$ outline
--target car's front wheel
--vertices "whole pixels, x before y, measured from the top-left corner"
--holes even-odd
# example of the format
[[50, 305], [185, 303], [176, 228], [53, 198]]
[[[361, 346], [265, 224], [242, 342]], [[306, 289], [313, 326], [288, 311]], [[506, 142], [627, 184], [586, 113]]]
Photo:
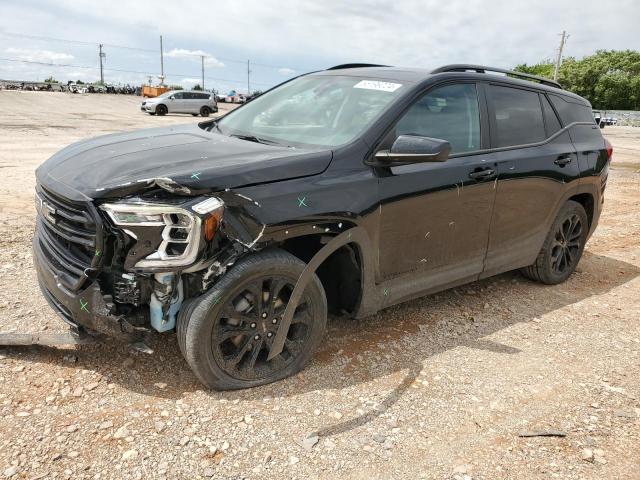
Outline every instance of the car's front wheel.
[[157, 115], [162, 116], [166, 115], [168, 112], [168, 110], [166, 106], [162, 104], [158, 105], [157, 104], [156, 111]]
[[589, 229], [588, 218], [583, 206], [575, 201], [568, 201], [561, 209], [554, 222], [548, 234], [535, 262], [531, 265], [520, 270], [527, 278], [546, 284], [557, 284], [566, 280], [575, 270], [583, 252]]
[[211, 110], [209, 107], [205, 106], [203, 106], [200, 111], [200, 115], [203, 117], [207, 117], [210, 115], [211, 111]]
[[206, 293], [184, 305], [177, 322], [177, 335], [180, 348], [188, 363], [198, 378], [210, 388], [221, 390], [246, 388], [266, 384], [292, 375], [301, 370], [308, 363], [326, 331], [327, 303], [325, 293], [318, 277], [314, 275], [304, 291], [296, 309], [281, 352], [271, 360], [267, 360], [290, 296], [305, 266], [304, 262], [286, 252], [279, 250], [271, 250], [248, 256], [241, 260]]

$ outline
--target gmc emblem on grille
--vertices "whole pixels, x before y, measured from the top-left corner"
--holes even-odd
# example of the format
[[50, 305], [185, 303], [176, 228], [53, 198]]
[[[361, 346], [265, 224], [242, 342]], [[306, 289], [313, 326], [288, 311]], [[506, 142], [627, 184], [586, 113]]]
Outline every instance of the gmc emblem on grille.
[[36, 209], [38, 213], [46, 220], [51, 223], [56, 223], [55, 215], [56, 211], [55, 208], [45, 201], [38, 195], [36, 193]]

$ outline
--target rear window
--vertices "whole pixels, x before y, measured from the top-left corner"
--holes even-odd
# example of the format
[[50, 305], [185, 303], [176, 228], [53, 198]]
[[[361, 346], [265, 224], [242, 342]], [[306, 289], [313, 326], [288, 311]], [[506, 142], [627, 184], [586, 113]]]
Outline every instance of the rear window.
[[495, 112], [496, 131], [496, 147], [504, 147], [536, 143], [545, 140], [546, 136], [543, 119], [543, 114], [538, 93], [531, 91], [494, 85], [490, 85], [491, 96]]
[[580, 103], [575, 103], [557, 95], [550, 94], [549, 97], [554, 106], [558, 112], [562, 121], [565, 126], [575, 122], [585, 122], [594, 123], [594, 120], [591, 108], [588, 105]]
[[547, 136], [551, 136], [557, 132], [562, 128], [557, 116], [548, 100], [545, 95], [540, 94], [540, 97], [542, 102], [545, 122], [546, 127], [547, 131]]

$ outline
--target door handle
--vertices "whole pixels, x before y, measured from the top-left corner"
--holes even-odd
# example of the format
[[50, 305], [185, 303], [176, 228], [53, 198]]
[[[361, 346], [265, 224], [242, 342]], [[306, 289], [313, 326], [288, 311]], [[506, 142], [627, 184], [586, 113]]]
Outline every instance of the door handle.
[[473, 171], [469, 173], [469, 178], [476, 180], [488, 180], [492, 179], [496, 177], [496, 171], [492, 169], [483, 169], [485, 170]]
[[565, 155], [560, 155], [554, 162], [555, 164], [561, 166], [559, 167], [563, 167], [568, 164], [572, 161], [570, 154], [563, 154]]

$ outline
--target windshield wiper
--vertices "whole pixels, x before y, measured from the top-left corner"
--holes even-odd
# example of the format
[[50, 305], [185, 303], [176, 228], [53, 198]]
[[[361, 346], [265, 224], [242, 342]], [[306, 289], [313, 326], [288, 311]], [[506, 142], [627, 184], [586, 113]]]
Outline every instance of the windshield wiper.
[[257, 143], [265, 144], [270, 145], [281, 145], [281, 144], [275, 141], [269, 140], [252, 135], [234, 134], [230, 134], [231, 137], [234, 137], [240, 139]]

